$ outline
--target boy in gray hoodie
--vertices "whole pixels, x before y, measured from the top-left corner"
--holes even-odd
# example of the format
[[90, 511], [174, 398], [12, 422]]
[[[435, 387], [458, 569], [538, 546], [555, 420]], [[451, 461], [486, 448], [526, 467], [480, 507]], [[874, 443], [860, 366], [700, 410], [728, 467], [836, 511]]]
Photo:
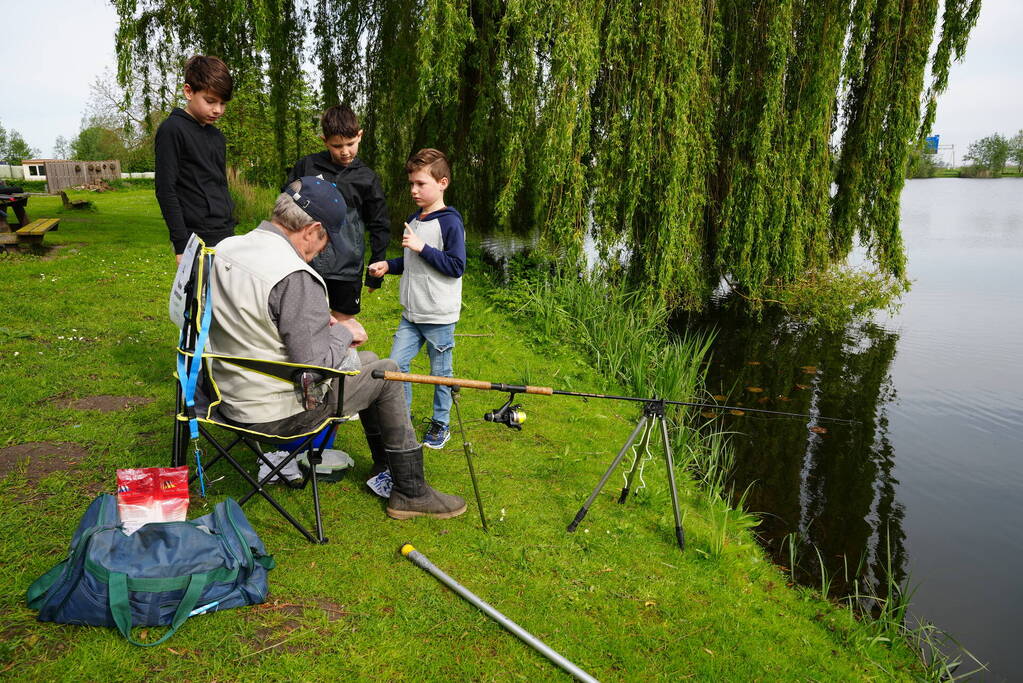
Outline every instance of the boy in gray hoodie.
[[[444, 153], [428, 147], [414, 154], [406, 163], [411, 195], [419, 210], [408, 218], [402, 238], [403, 257], [371, 263], [368, 274], [378, 278], [388, 273], [401, 275], [400, 296], [403, 312], [390, 354], [402, 372], [408, 372], [412, 361], [425, 343], [429, 356], [432, 375], [447, 377], [453, 376], [454, 329], [461, 309], [461, 281], [466, 259], [464, 226], [459, 212], [444, 203], [444, 193], [450, 182], [450, 166]], [[451, 387], [437, 385], [434, 390], [433, 413], [423, 439], [423, 445], [435, 449], [443, 448], [450, 438], [449, 420], [451, 403]], [[405, 383], [406, 402], [411, 406], [411, 386]]]

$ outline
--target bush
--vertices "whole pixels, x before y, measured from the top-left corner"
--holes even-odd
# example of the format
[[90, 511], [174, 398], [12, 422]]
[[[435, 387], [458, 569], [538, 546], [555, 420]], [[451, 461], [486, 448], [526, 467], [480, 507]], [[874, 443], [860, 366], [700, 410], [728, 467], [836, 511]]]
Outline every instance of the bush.
[[1003, 171], [1010, 154], [1010, 141], [996, 133], [971, 144], [964, 158], [974, 161], [972, 168], [976, 175], [967, 175], [967, 177], [1000, 177]]
[[935, 160], [935, 154], [927, 153], [923, 148], [915, 147], [910, 150], [907, 166], [906, 175], [907, 178], [930, 178], [935, 177], [939, 168], [939, 164]]
[[246, 232], [255, 227], [260, 221], [268, 219], [279, 191], [273, 188], [250, 184], [242, 180], [229, 181], [229, 190], [235, 205], [234, 210], [234, 216], [240, 227], [239, 232]]
[[141, 190], [148, 189], [155, 190], [155, 179], [149, 178], [144, 178], [132, 179], [122, 178], [113, 180], [107, 181], [110, 186], [115, 190]]
[[23, 180], [18, 178], [5, 178], [0, 181], [0, 183], [20, 187], [26, 192], [47, 192], [47, 188], [46, 181]]
[[803, 322], [833, 330], [841, 329], [853, 320], [866, 316], [874, 311], [883, 309], [894, 311], [899, 305], [898, 299], [909, 289], [909, 282], [874, 271], [859, 270], [845, 266], [834, 266], [824, 271], [810, 272], [796, 282], [770, 288], [764, 302], [779, 305], [790, 315]]

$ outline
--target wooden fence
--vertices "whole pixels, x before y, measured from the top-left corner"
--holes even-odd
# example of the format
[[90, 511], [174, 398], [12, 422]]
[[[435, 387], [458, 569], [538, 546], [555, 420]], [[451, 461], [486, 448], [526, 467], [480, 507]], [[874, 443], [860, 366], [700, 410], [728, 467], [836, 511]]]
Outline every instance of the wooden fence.
[[100, 180], [112, 180], [121, 178], [120, 164], [119, 160], [106, 160], [104, 161], [62, 161], [45, 163], [46, 178], [49, 192], [54, 193], [67, 188], [96, 182]]

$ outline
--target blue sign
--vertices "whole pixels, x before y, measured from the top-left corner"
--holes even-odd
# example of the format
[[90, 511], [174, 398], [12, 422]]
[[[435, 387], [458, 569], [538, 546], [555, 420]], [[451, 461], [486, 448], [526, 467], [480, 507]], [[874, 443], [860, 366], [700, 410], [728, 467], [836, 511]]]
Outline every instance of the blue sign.
[[939, 142], [940, 135], [933, 135], [925, 138], [925, 153], [935, 154], [938, 152]]

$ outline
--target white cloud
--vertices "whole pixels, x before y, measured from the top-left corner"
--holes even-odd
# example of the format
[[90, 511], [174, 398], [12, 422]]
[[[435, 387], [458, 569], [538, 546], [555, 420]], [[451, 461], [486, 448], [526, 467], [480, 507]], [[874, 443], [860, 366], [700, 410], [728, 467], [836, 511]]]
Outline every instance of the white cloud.
[[957, 158], [961, 159], [970, 143], [993, 133], [1011, 135], [1023, 127], [1023, 61], [1019, 41], [1019, 29], [1023, 24], [1023, 4], [1018, 0], [983, 0], [978, 22], [971, 35], [964, 60], [952, 66], [948, 91], [939, 98], [937, 114], [933, 132], [940, 134], [942, 144], [955, 144]]
[[[15, 14], [18, 29], [9, 29], [0, 43], [0, 62], [6, 66], [8, 83], [0, 110], [0, 120], [6, 128], [20, 131], [29, 143], [48, 156], [58, 134], [70, 138], [77, 134], [92, 82], [106, 69], [115, 67], [114, 36], [117, 22], [115, 10], [105, 0], [38, 0], [20, 4]], [[1023, 127], [1023, 66], [1017, 33], [1023, 24], [1023, 3], [1019, 0], [985, 0], [964, 61], [952, 66], [949, 90], [939, 100], [934, 132], [942, 136], [942, 144], [954, 144], [959, 157], [971, 142], [995, 132], [1010, 135]]]
[[0, 63], [4, 64], [8, 83], [0, 110], [0, 120], [5, 128], [19, 131], [30, 145], [39, 149], [46, 156], [50, 155], [55, 138], [61, 134], [69, 139], [78, 133], [82, 113], [89, 96], [89, 87], [102, 71], [115, 66], [114, 35], [117, 23], [115, 10], [104, 0], [49, 0], [20, 3], [16, 11], [7, 12], [17, 20], [8, 25], [0, 49]]

